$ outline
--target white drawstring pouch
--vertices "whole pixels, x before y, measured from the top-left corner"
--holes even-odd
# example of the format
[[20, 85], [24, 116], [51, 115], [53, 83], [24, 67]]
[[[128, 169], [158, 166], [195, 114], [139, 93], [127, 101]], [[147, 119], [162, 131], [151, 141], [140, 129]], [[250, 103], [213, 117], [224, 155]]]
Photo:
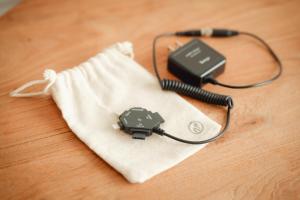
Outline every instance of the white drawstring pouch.
[[[158, 174], [172, 167], [204, 147], [206, 145], [194, 145], [182, 143], [173, 140], [156, 134], [143, 140], [137, 140], [126, 134], [122, 130], [114, 128], [121, 113], [133, 107], [142, 107], [154, 112], [158, 112], [166, 121], [160, 127], [169, 133], [178, 137], [191, 140], [201, 140], [216, 136], [221, 126], [210, 119], [197, 109], [173, 92], [162, 91], [156, 79], [133, 59], [132, 43], [124, 42], [115, 44], [87, 61], [75, 67], [56, 74], [53, 70], [44, 70], [44, 80], [30, 81], [9, 94], [14, 97], [26, 97], [51, 94], [61, 112], [63, 117], [74, 134], [99, 156], [124, 176], [130, 183], [141, 183]], [[42, 92], [28, 93], [22, 91], [34, 84], [49, 83]]]

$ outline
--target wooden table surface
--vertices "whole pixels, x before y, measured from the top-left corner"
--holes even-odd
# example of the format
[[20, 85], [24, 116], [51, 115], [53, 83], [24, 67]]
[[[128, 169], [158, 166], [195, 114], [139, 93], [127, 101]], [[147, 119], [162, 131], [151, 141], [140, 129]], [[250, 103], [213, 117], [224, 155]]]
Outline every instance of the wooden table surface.
[[[300, 199], [300, 6], [300, 1], [263, 1], [259, 0], [243, 1], [230, 0], [226, 1], [171, 1], [118, 1], [78, 0], [74, 1], [46, 0], [28, 0], [23, 2], [0, 19], [0, 199], [7, 199], [289, 199]], [[272, 46], [283, 62], [284, 67], [283, 76], [270, 85], [260, 88], [244, 90], [232, 90], [206, 84], [205, 89], [231, 95], [235, 102], [230, 130], [223, 137], [174, 167], [156, 176], [143, 184], [130, 184], [117, 172], [89, 149], [70, 131], [51, 97], [29, 98], [10, 98], [7, 93], [29, 80], [41, 79], [44, 68], [50, 68], [59, 71], [76, 65], [92, 56], [114, 42], [126, 40], [132, 41], [135, 46], [136, 59], [152, 73], [151, 62], [151, 43], [154, 36], [159, 33], [198, 27], [224, 27], [252, 32], [262, 37]], [[203, 39], [224, 54], [228, 60], [226, 71], [219, 79], [224, 82], [237, 83], [247, 83], [265, 79], [273, 75], [276, 69], [273, 60], [258, 43], [248, 37], [240, 36], [235, 38], [221, 39]], [[187, 98], [195, 106], [220, 123], [224, 122], [224, 110]], [[166, 76], [171, 77], [166, 68], [167, 45], [175, 42], [174, 38], [160, 42], [159, 55], [160, 71]], [[182, 42], [188, 41], [180, 38]]]

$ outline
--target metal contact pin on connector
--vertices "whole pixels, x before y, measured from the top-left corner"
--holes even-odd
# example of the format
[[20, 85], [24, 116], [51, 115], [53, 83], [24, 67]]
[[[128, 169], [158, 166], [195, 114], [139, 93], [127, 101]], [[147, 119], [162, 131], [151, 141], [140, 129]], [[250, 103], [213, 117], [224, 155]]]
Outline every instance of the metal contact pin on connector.
[[170, 45], [168, 45], [168, 49], [171, 53], [172, 52], [183, 46], [183, 43], [179, 42], [181, 41], [176, 40], [175, 43], [175, 47], [174, 47]]
[[175, 51], [176, 48], [172, 47], [174, 46], [168, 45], [168, 47], [167, 47], [170, 52]]
[[184, 43], [179, 42], [181, 41], [176, 40], [175, 43], [177, 47], [178, 48], [184, 45], [182, 44]]

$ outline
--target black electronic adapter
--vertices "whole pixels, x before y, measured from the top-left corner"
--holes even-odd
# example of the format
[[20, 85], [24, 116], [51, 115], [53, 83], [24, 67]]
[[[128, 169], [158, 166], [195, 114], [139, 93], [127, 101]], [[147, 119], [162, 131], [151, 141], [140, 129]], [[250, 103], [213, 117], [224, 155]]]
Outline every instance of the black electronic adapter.
[[212, 48], [200, 40], [198, 39], [194, 39], [189, 42], [178, 48], [169, 54], [168, 61], [168, 70], [173, 74], [184, 82], [196, 86], [201, 86], [207, 82], [208, 78], [214, 78], [224, 72], [225, 65], [226, 59], [223, 55]]

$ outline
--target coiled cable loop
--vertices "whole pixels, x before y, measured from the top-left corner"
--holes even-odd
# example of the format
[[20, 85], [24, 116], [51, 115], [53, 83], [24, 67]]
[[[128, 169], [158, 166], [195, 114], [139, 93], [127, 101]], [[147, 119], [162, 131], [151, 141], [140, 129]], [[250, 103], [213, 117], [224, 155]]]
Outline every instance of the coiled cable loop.
[[196, 87], [185, 83], [180, 81], [175, 80], [163, 79], [161, 82], [162, 89], [165, 90], [173, 91], [180, 94], [191, 97], [210, 104], [218, 105], [223, 106], [227, 106], [231, 108], [233, 107], [233, 101], [231, 97], [229, 96], [214, 93], [204, 90], [199, 87]]

